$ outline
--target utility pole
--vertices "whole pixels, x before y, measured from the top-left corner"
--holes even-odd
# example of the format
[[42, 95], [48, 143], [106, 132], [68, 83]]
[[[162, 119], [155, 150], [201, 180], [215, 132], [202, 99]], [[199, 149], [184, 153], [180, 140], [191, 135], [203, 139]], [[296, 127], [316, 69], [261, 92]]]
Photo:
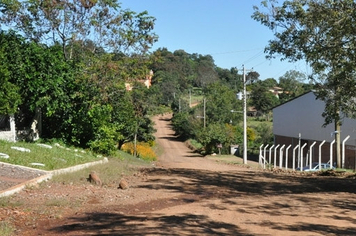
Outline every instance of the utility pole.
[[243, 164], [247, 164], [247, 126], [247, 114], [246, 116], [247, 111], [246, 86], [246, 77], [245, 68], [243, 64]]
[[203, 110], [204, 114], [203, 112], [204, 122], [204, 128], [206, 128], [206, 100], [204, 97], [204, 112]]
[[[247, 150], [248, 146], [247, 141], [247, 103], [246, 84], [246, 71], [244, 65], [243, 66], [243, 164], [247, 164]], [[250, 69], [249, 71], [251, 71]]]
[[204, 108], [203, 112], [203, 116], [197, 116], [197, 118], [202, 118], [204, 122], [204, 130], [206, 127], [206, 100], [204, 97], [203, 102], [204, 106], [203, 110]]

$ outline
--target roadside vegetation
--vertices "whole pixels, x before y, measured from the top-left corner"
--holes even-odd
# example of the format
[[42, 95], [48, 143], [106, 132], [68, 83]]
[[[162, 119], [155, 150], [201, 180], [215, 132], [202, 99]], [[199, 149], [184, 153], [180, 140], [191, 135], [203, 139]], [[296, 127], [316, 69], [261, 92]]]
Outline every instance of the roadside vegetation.
[[[117, 1], [105, 1], [100, 4], [95, 3], [85, 11], [81, 11], [84, 3], [80, 1], [64, 1], [59, 8], [56, 3], [39, 5], [35, 2], [14, 4], [9, 1], [1, 4], [0, 22], [9, 30], [0, 30], [0, 69], [1, 83], [4, 89], [0, 93], [0, 121], [6, 120], [9, 115], [15, 114], [16, 125], [19, 130], [25, 130], [23, 140], [33, 141], [37, 130], [40, 134], [40, 138], [46, 143], [56, 141], [74, 149], [85, 150], [86, 154], [70, 153], [68, 160], [62, 157], [45, 165], [48, 170], [82, 161], [77, 155], [86, 156], [91, 160], [95, 160], [98, 154], [105, 156], [114, 156], [117, 150], [124, 150], [136, 157], [148, 160], [155, 160], [158, 154], [154, 153], [154, 130], [151, 116], [168, 112], [173, 112], [172, 124], [177, 136], [184, 140], [191, 140], [199, 152], [205, 155], [216, 153], [228, 154], [232, 144], [242, 144], [243, 131], [242, 126], [242, 100], [237, 99], [237, 94], [243, 91], [243, 77], [241, 67], [221, 68], [216, 66], [212, 55], [191, 54], [182, 50], [170, 51], [166, 48], [151, 50], [159, 36], [154, 33], [155, 19], [146, 12], [139, 13], [122, 9]], [[257, 70], [246, 73], [247, 99], [248, 110], [255, 111], [249, 115], [247, 131], [249, 146], [249, 155], [253, 155], [260, 145], [272, 143], [271, 109], [276, 106], [322, 85], [314, 79], [308, 81], [308, 76], [297, 71], [291, 70], [278, 78], [261, 78]], [[257, 8], [253, 17], [264, 24], [269, 25], [264, 20], [265, 13]], [[286, 53], [283, 48], [277, 47], [277, 52], [268, 47], [271, 58], [274, 53]], [[38, 157], [29, 160], [26, 164], [34, 162], [45, 162], [46, 154], [42, 159]], [[7, 122], [0, 122], [0, 130], [9, 130]], [[325, 116], [328, 122], [337, 117], [330, 117], [330, 110], [325, 110]], [[84, 19], [83, 24], [77, 24], [77, 19]], [[97, 21], [97, 13], [102, 17], [103, 21]], [[301, 51], [301, 56], [310, 54], [306, 51]], [[286, 58], [299, 59], [287, 54]], [[303, 46], [297, 42], [292, 42], [298, 47]], [[322, 76], [322, 70], [318, 68], [317, 72]], [[28, 24], [24, 24], [22, 19], [27, 19]], [[321, 98], [327, 98], [326, 94], [321, 94]], [[54, 18], [47, 13], [52, 11]], [[341, 87], [338, 91], [347, 91]]]
[[[92, 151], [70, 146], [64, 146], [64, 144], [54, 143], [48, 143], [46, 144], [38, 142], [39, 143], [16, 142], [16, 143], [0, 140], [1, 151], [0, 160], [2, 162], [35, 168], [48, 171], [60, 169], [95, 161], [102, 160], [105, 156], [98, 154], [91, 152]], [[124, 162], [129, 160], [130, 162], [143, 164], [156, 160], [156, 156], [150, 147], [145, 146], [137, 150], [139, 150], [136, 158], [132, 153], [132, 148], [125, 151], [117, 150], [107, 157], [107, 158]], [[139, 152], [144, 149], [143, 153]], [[122, 163], [121, 164], [121, 169], [123, 168]], [[127, 167], [127, 164], [123, 165]]]

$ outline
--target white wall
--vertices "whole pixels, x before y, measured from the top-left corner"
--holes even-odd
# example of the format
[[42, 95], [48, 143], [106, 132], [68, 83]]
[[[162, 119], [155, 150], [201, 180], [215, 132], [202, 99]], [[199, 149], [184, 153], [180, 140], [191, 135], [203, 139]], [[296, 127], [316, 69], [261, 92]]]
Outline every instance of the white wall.
[[16, 141], [16, 136], [15, 123], [15, 119], [13, 115], [11, 115], [10, 118], [10, 131], [6, 131], [0, 132], [0, 139], [9, 141], [14, 142]]
[[[334, 124], [330, 124], [323, 129], [324, 119], [322, 116], [325, 106], [324, 101], [317, 100], [313, 92], [311, 92], [279, 106], [273, 109], [273, 131], [275, 135], [299, 138], [297, 137], [300, 132], [302, 140], [303, 139], [320, 141], [325, 140], [330, 143], [335, 137], [330, 134], [335, 131]], [[350, 137], [346, 144], [355, 145], [356, 139], [356, 120], [345, 118], [341, 130], [341, 141], [348, 135], [350, 135]]]

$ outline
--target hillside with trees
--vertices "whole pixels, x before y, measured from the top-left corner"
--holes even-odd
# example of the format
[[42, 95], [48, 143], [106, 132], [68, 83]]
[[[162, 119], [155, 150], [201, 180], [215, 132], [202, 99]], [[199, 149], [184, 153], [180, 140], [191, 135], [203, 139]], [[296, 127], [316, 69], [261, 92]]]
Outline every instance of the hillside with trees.
[[[55, 140], [93, 150], [108, 155], [125, 144], [139, 142], [152, 144], [154, 130], [150, 116], [170, 110], [174, 115], [172, 122], [177, 135], [186, 140], [190, 139], [199, 144], [204, 153], [217, 152], [217, 145], [222, 145], [222, 152], [228, 153], [230, 144], [241, 143], [242, 137], [242, 107], [242, 101], [237, 99], [236, 94], [243, 89], [242, 72], [237, 68], [220, 68], [215, 65], [213, 57], [209, 55], [190, 54], [182, 50], [171, 52], [164, 47], [151, 52], [152, 45], [159, 39], [153, 30], [155, 18], [144, 12], [138, 13], [128, 10], [122, 10], [116, 0], [91, 2], [69, 1], [38, 3], [40, 2], [0, 1], [0, 23], [5, 26], [0, 33], [0, 83], [2, 87], [0, 99], [0, 115], [15, 114], [17, 129], [27, 129], [34, 123], [41, 132], [41, 138], [45, 140]], [[311, 89], [311, 85], [305, 84], [303, 75], [296, 71], [291, 71], [279, 78], [279, 82], [272, 78], [260, 80], [258, 72], [247, 73], [248, 105], [256, 109], [262, 116], [256, 119], [265, 120], [273, 107]], [[254, 145], [271, 141], [271, 128], [262, 125], [248, 126], [248, 140]], [[153, 70], [153, 75], [149, 89], [141, 82]], [[277, 96], [270, 91], [274, 87], [281, 87], [282, 93]], [[129, 83], [133, 90], [125, 89]]]

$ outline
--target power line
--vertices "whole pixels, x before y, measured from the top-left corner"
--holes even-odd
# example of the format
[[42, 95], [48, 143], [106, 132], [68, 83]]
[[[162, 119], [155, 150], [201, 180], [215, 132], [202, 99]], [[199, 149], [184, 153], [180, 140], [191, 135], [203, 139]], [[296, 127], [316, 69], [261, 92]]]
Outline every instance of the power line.
[[239, 53], [248, 52], [252, 51], [261, 50], [261, 48], [254, 48], [256, 49], [251, 49], [236, 51], [219, 52], [213, 53], [208, 54], [210, 55], [215, 55], [228, 54], [232, 54]]
[[247, 63], [252, 61], [261, 56], [264, 52], [265, 51], [261, 51], [251, 57], [245, 61], [244, 62], [243, 64], [247, 64]]

